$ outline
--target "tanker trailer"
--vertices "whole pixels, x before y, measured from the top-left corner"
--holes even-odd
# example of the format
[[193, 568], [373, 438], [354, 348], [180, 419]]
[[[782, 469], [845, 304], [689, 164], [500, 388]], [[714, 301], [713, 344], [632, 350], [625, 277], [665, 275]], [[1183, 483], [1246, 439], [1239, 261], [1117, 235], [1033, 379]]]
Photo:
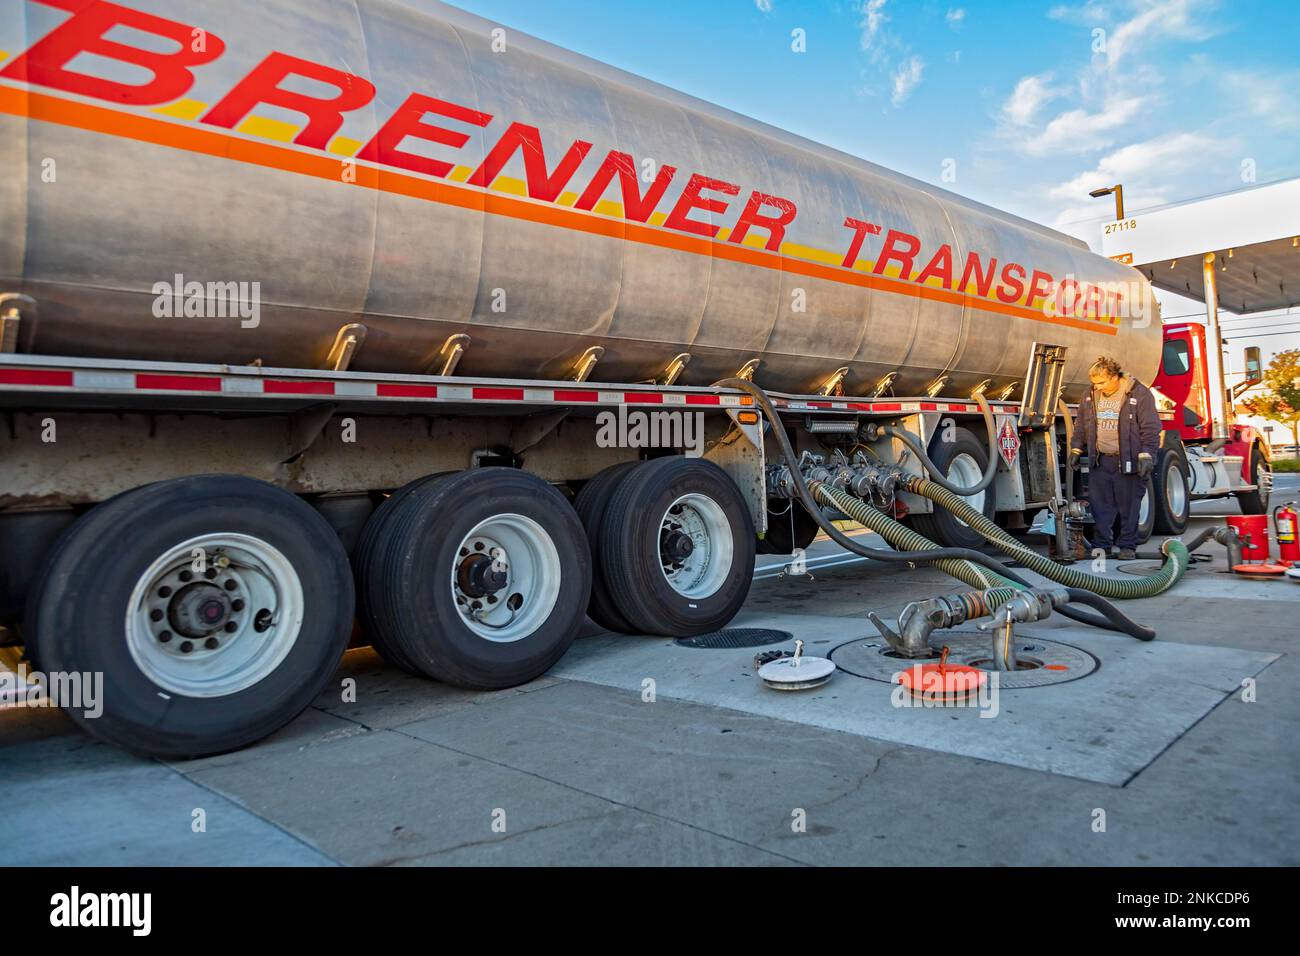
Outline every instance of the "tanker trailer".
[[[1058, 233], [427, 0], [131, 0], [6, 0], [0, 12], [0, 161], [17, 172], [0, 183], [0, 314], [4, 322], [0, 384], [11, 421], [0, 486], [1, 610], [39, 667], [110, 674], [117, 702], [89, 730], [141, 751], [184, 756], [240, 746], [280, 726], [305, 706], [333, 672], [356, 615], [365, 638], [396, 666], [469, 687], [508, 687], [544, 673], [571, 643], [585, 612], [614, 630], [684, 635], [721, 628], [744, 603], [756, 545], [787, 553], [808, 538], [805, 517], [773, 525], [763, 423], [748, 393], [710, 386], [733, 375], [767, 389], [801, 453], [856, 447], [869, 417], [930, 440], [942, 416], [962, 418], [962, 440], [937, 464], [960, 484], [995, 466], [990, 450], [1011, 424], [1036, 344], [1052, 343], [1054, 399], [1080, 395], [1096, 353], [1120, 354], [1139, 377], [1150, 378], [1160, 355], [1160, 328], [1149, 286], [1137, 273]], [[972, 501], [982, 513], [1019, 515], [1060, 496], [1056, 459], [1013, 453]], [[890, 507], [911, 513], [946, 544], [970, 544], [968, 527], [903, 492]], [[881, 460], [918, 470], [897, 440], [870, 441]], [[1001, 400], [983, 416], [972, 394]]]

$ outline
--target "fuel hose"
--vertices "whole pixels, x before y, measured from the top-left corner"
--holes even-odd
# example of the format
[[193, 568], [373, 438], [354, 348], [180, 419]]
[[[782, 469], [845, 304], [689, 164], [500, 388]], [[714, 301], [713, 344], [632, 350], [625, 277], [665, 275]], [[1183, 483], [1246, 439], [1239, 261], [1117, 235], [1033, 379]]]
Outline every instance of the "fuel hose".
[[975, 495], [987, 489], [995, 478], [1000, 457], [996, 449], [996, 432], [993, 413], [982, 391], [972, 396], [980, 408], [985, 422], [989, 442], [987, 466], [980, 480], [970, 487], [964, 487], [949, 481], [942, 469], [931, 460], [919, 439], [906, 429], [886, 425], [880, 429], [881, 433], [896, 438], [916, 455], [932, 481], [954, 494], [965, 496]]

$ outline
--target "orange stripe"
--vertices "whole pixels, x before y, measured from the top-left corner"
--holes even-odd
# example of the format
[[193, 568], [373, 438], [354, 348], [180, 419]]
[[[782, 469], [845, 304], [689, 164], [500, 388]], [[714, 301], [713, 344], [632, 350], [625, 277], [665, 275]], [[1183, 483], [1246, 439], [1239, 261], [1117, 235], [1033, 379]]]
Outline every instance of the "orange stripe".
[[[686, 252], [809, 277], [957, 305], [1109, 335], [1117, 334], [1117, 328], [1093, 321], [1046, 314], [1038, 310], [970, 296], [966, 294], [847, 270], [739, 245], [675, 233], [636, 223], [608, 219], [565, 208], [423, 179], [388, 169], [353, 163], [356, 186], [547, 225]], [[10, 87], [0, 87], [0, 112], [8, 114], [342, 183], [342, 159], [245, 139], [216, 130], [187, 126], [150, 116], [109, 109]]]

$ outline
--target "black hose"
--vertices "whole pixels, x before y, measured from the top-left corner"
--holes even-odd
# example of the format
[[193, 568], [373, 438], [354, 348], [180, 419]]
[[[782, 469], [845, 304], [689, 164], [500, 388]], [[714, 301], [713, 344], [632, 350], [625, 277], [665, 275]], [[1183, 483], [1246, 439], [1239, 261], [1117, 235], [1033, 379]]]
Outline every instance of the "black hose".
[[1066, 590], [1071, 602], [1083, 604], [1096, 610], [1109, 622], [1114, 626], [1109, 629], [1120, 631], [1142, 641], [1152, 641], [1157, 634], [1154, 630], [1131, 620], [1104, 598], [1092, 592], [1081, 589], [1067, 588]]
[[987, 489], [995, 478], [1000, 456], [996, 448], [996, 434], [994, 418], [990, 407], [982, 392], [977, 392], [974, 397], [982, 412], [988, 434], [988, 461], [984, 474], [978, 483], [968, 488], [950, 482], [945, 474], [930, 458], [919, 440], [906, 429], [884, 426], [880, 428], [881, 433], [898, 439], [917, 456], [932, 481], [951, 493], [966, 497], [977, 494]]
[[746, 380], [733, 378], [716, 382], [713, 387], [734, 389], [750, 395], [759, 406], [772, 425], [771, 434], [776, 441], [786, 462], [799, 500], [824, 533], [847, 551], [876, 560], [927, 563], [945, 559], [961, 559], [980, 565], [1000, 574], [1006, 569], [997, 558], [972, 549], [962, 548], [939, 548], [909, 551], [870, 548], [853, 541], [825, 518], [799, 470], [798, 461], [777, 411], [764, 391]]
[[[971, 549], [959, 548], [939, 548], [910, 551], [870, 548], [859, 544], [845, 535], [823, 516], [799, 470], [797, 459], [778, 413], [763, 390], [743, 379], [727, 379], [715, 383], [714, 387], [735, 389], [750, 395], [760, 407], [772, 426], [771, 433], [776, 441], [787, 464], [800, 501], [820, 528], [834, 541], [846, 550], [871, 559], [923, 563], [949, 558], [967, 560], [991, 570], [1005, 579], [1026, 588], [1034, 586], [993, 557]], [[1097, 616], [1066, 606], [1056, 609], [1063, 616], [1093, 627], [1129, 634], [1142, 640], [1152, 640], [1156, 632], [1132, 622], [1100, 595], [1074, 588], [1068, 590], [1072, 599], [1100, 610], [1103, 616]], [[1087, 597], [1075, 598], [1076, 593]]]

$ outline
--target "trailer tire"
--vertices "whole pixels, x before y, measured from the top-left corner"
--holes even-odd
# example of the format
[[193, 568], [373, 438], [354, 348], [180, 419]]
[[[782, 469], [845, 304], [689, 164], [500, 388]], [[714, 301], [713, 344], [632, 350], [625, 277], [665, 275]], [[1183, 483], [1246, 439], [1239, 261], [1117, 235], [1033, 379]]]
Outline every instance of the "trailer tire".
[[[157, 482], [105, 502], [78, 519], [64, 534], [29, 605], [29, 619], [46, 673], [102, 674], [101, 714], [66, 707], [71, 718], [91, 735], [143, 755], [181, 760], [243, 748], [284, 726], [307, 707], [335, 672], [351, 631], [354, 587], [340, 538], [320, 514], [296, 496], [261, 481], [235, 475], [207, 475]], [[200, 549], [205, 571], [194, 570], [195, 550]]]
[[[706, 460], [673, 456], [648, 461], [618, 484], [611, 498], [601, 532], [602, 570], [618, 608], [639, 633], [684, 637], [715, 631], [729, 623], [743, 605], [752, 581], [756, 540], [748, 506], [736, 485], [720, 467]], [[663, 551], [669, 540], [679, 561], [670, 581], [665, 565], [672, 563]]]
[[584, 484], [574, 500], [574, 507], [585, 529], [592, 557], [592, 590], [587, 612], [590, 618], [604, 628], [621, 633], [632, 633], [636, 631], [618, 609], [606, 583], [600, 561], [600, 532], [611, 494], [620, 483], [640, 461], [619, 463], [604, 469]]
[[[490, 690], [516, 686], [544, 674], [566, 652], [582, 625], [591, 588], [591, 559], [581, 522], [564, 496], [544, 480], [511, 467], [490, 467], [467, 470], [414, 488], [397, 505], [379, 532], [373, 559], [372, 615], [384, 635], [423, 675], [467, 689]], [[478, 601], [481, 619], [472, 619], [466, 612]]]
[[387, 640], [382, 629], [376, 621], [373, 611], [382, 583], [374, 568], [374, 555], [384, 527], [400, 503], [414, 490], [447, 477], [456, 472], [442, 472], [415, 479], [392, 492], [374, 511], [364, 527], [353, 558], [357, 608], [356, 615], [363, 636], [383, 660], [409, 673], [418, 674], [418, 669], [404, 654], [399, 647]]
[[1140, 545], [1148, 542], [1154, 532], [1156, 517], [1156, 490], [1152, 475], [1148, 475], [1145, 481], [1145, 490], [1142, 500], [1139, 504], [1140, 512], [1140, 518], [1138, 528], [1138, 537]]
[[[1271, 496], [1258, 490], [1253, 492], [1241, 493], [1236, 495], [1241, 512], [1246, 515], [1258, 515], [1267, 514]], [[1250, 471], [1250, 483], [1258, 487], [1262, 473], [1272, 471], [1257, 444], [1252, 444], [1249, 461]]]
[[[988, 447], [966, 428], [954, 428], [951, 442], [942, 440], [942, 433], [936, 435], [930, 444], [929, 455], [935, 466], [942, 470], [947, 478], [968, 485], [981, 477], [988, 464]], [[945, 509], [936, 504], [932, 513], [912, 515], [911, 520], [914, 530], [942, 546], [980, 549], [988, 543], [984, 537], [957, 519]], [[995, 517], [996, 497], [992, 487], [981, 493], [979, 510], [991, 520]]]
[[1186, 529], [1190, 515], [1190, 488], [1188, 463], [1183, 449], [1176, 445], [1160, 449], [1157, 455], [1156, 464], [1152, 478], [1154, 514], [1154, 530], [1157, 534], [1174, 536], [1182, 534]]

